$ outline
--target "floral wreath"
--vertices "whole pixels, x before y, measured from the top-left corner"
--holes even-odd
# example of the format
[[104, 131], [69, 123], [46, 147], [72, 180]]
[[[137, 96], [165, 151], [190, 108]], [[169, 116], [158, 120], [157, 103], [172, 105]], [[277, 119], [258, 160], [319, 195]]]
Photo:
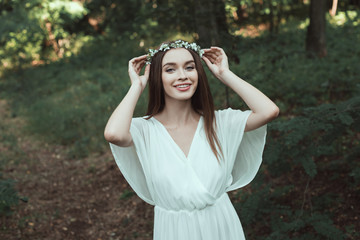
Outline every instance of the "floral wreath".
[[196, 52], [197, 52], [200, 57], [201, 58], [204, 53], [204, 49], [203, 51], [200, 46], [195, 43], [191, 43], [181, 40], [177, 40], [177, 41], [169, 43], [162, 43], [159, 49], [149, 49], [148, 51], [146, 64], [151, 64], [152, 59], [154, 55], [160, 51], [166, 51], [172, 48], [183, 48], [190, 49]]

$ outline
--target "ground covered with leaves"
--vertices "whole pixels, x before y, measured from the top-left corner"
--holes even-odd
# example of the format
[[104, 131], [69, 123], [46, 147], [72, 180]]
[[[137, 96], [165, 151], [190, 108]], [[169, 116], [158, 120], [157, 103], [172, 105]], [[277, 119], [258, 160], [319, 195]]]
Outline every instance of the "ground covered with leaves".
[[139, 239], [151, 239], [153, 220], [153, 208], [139, 199], [131, 190], [118, 169], [109, 152], [99, 155], [95, 154], [83, 159], [69, 159], [63, 153], [67, 151], [63, 146], [46, 144], [29, 135], [23, 134], [22, 129], [25, 123], [21, 118], [12, 116], [7, 102], [1, 99], [0, 104], [1, 132], [1, 140], [0, 147], [2, 158], [8, 158], [6, 165], [2, 166], [4, 177], [15, 180], [15, 187], [21, 200], [18, 205], [11, 208], [14, 212], [10, 215], [0, 217], [1, 222], [0, 239], [7, 239]]

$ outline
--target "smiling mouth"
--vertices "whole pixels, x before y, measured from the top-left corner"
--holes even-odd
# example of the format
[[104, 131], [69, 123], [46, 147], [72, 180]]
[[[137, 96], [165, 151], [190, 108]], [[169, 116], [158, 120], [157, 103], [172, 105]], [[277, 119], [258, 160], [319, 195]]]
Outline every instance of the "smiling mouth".
[[175, 88], [181, 91], [185, 91], [189, 89], [190, 89], [191, 84], [178, 84], [180, 85], [176, 85]]
[[190, 86], [192, 84], [180, 84], [182, 85], [177, 85], [174, 87], [179, 88], [186, 88]]

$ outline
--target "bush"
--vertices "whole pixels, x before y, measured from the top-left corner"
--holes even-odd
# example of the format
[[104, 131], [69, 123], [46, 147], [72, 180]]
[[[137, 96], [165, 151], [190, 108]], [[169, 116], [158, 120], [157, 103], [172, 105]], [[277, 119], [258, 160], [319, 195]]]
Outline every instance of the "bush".
[[14, 188], [14, 181], [12, 180], [6, 179], [0, 179], [0, 215], [11, 215], [13, 206], [18, 205], [19, 199], [19, 195], [18, 197], [17, 192]]
[[[305, 108], [302, 115], [289, 119], [284, 119], [271, 124], [267, 147], [264, 156], [264, 170], [251, 185], [252, 191], [239, 195], [241, 201], [236, 206], [244, 225], [255, 225], [249, 233], [255, 239], [332, 239], [336, 240], [346, 238], [345, 233], [336, 227], [331, 219], [332, 211], [330, 206], [338, 204], [350, 193], [355, 199], [360, 196], [356, 191], [356, 185], [345, 185], [343, 183], [358, 182], [360, 163], [356, 160], [360, 158], [359, 143], [356, 136], [360, 129], [360, 97], [354, 97], [347, 101], [334, 104], [323, 104], [317, 107]], [[317, 184], [323, 184], [321, 192], [309, 194], [309, 182], [322, 180], [325, 176], [332, 176], [324, 182]], [[267, 226], [261, 231], [255, 227], [259, 225]], [[342, 186], [341, 193], [337, 189], [336, 184]], [[316, 178], [319, 173], [322, 177]], [[305, 190], [301, 188], [305, 184]]]

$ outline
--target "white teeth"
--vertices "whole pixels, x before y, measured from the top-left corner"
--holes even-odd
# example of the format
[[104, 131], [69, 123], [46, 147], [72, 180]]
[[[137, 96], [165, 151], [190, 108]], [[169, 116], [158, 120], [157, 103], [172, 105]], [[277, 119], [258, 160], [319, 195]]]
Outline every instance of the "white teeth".
[[178, 85], [175, 87], [181, 88], [185, 88], [189, 86], [189, 84], [185, 84], [183, 85]]

